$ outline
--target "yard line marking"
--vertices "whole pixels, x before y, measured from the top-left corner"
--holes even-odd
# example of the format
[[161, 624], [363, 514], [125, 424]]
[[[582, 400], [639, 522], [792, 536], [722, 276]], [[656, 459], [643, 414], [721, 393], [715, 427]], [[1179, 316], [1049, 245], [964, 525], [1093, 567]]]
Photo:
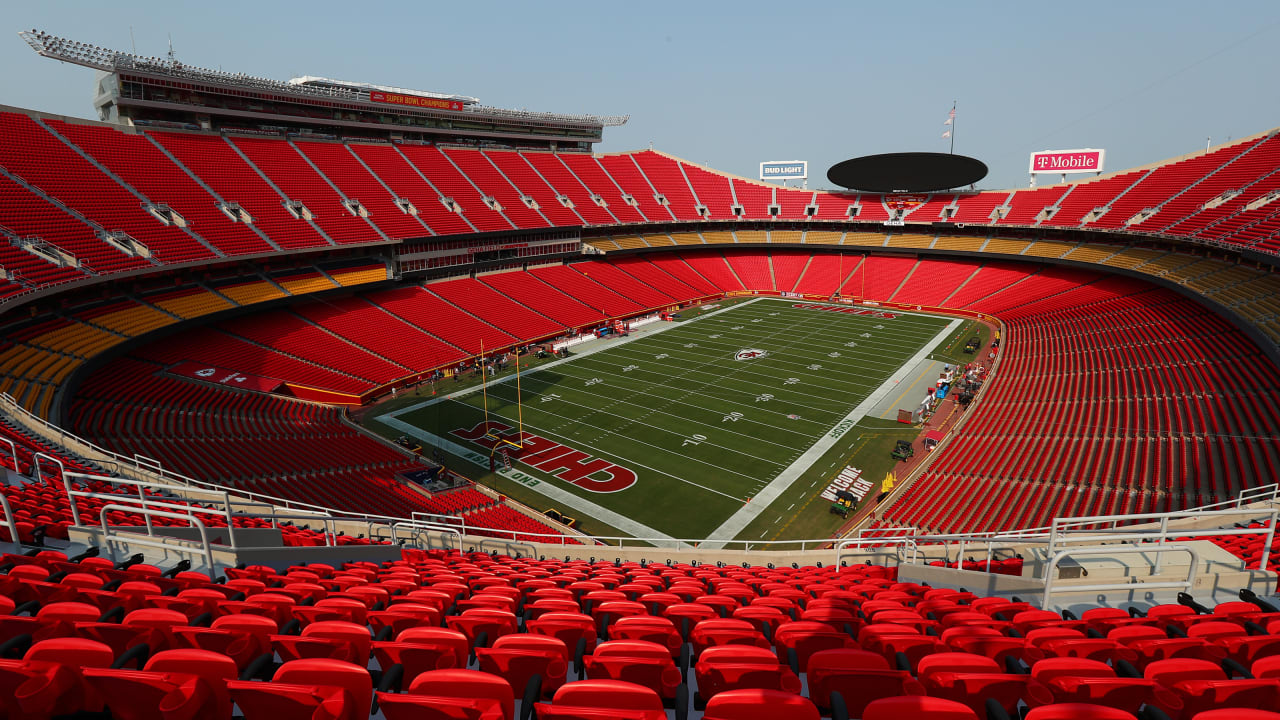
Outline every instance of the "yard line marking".
[[[919, 342], [914, 338], [902, 337], [900, 342], [890, 346], [876, 347], [869, 345], [843, 351], [839, 357], [833, 357], [828, 353], [809, 353], [795, 345], [786, 345], [787, 356], [765, 346], [770, 355], [753, 362], [758, 365], [806, 366], [813, 363], [838, 363], [844, 358], [855, 355], [856, 350], [869, 350], [883, 352], [901, 352], [904, 346], [918, 345], [928, 341], [927, 337]], [[757, 337], [743, 338], [738, 343], [718, 343], [706, 342], [698, 343], [699, 350], [705, 347], [721, 348], [725, 352], [734, 352], [745, 344], [762, 347], [765, 343]], [[860, 362], [862, 366], [890, 369], [897, 366], [891, 362], [882, 362], [862, 356]], [[684, 349], [684, 345], [689, 344], [676, 342], [668, 346], [658, 345], [666, 350]], [[664, 339], [654, 343], [670, 342]]]
[[727, 541], [733, 539], [752, 521], [757, 517], [801, 475], [838, 442], [844, 434], [834, 431], [846, 423], [851, 427], [869, 412], [902, 379], [938, 344], [945, 340], [962, 321], [956, 318], [940, 330], [934, 340], [919, 351], [914, 358], [910, 359], [879, 388], [855, 408], [830, 432], [825, 434], [798, 459], [773, 479], [763, 491], [754, 496], [752, 502], [744, 505], [711, 534], [701, 546], [708, 549], [722, 549]]
[[[611, 395], [611, 400], [615, 403], [649, 410], [641, 418], [656, 414], [664, 415], [688, 423], [703, 426], [715, 427], [717, 431], [786, 449], [795, 449], [791, 445], [774, 442], [763, 438], [756, 434], [749, 434], [731, 430], [723, 421], [724, 412], [681, 401], [680, 399], [663, 396], [659, 399], [709, 413], [717, 418], [721, 418], [720, 422], [695, 420], [685, 415], [664, 411], [658, 408], [626, 401]], [[738, 422], [750, 425], [757, 425], [771, 432], [781, 432], [795, 434], [808, 439], [812, 434], [750, 419], [744, 416]], [[604, 410], [573, 402], [561, 397], [564, 403], [586, 408], [592, 413], [599, 412], [626, 420], [633, 421], [628, 416], [609, 413]], [[651, 397], [655, 397], [648, 393], [637, 390], [636, 393]], [[531, 392], [536, 396], [542, 396], [536, 391]]]
[[[721, 473], [726, 473], [750, 480], [756, 477], [743, 473], [665, 448], [629, 436], [623, 433], [605, 430], [605, 434], [614, 435], [650, 447], [657, 451], [677, 456], [691, 462], [707, 466]], [[624, 458], [615, 452], [609, 452], [580, 441], [574, 441], [566, 444], [577, 449], [585, 448], [593, 451], [603, 457], [616, 458], [623, 464], [635, 465], [657, 472], [661, 472], [628, 458]], [[716, 490], [712, 489], [682, 478], [678, 478], [668, 473], [660, 473], [690, 485], [702, 488], [728, 498], [739, 500], [744, 499]], [[498, 414], [491, 410], [490, 415], [514, 424], [515, 420]], [[565, 416], [546, 410], [538, 409], [538, 411], [557, 417], [565, 418]], [[781, 463], [755, 458], [770, 465], [781, 467]], [[540, 430], [536, 425], [525, 423], [525, 427]]]
[[[872, 388], [871, 384], [857, 381], [849, 382], [850, 378], [845, 377], [810, 373], [802, 371], [794, 371], [799, 375], [807, 375], [819, 378], [822, 384], [827, 386], [848, 384], [859, 390], [868, 390]], [[826, 399], [830, 396], [816, 395], [795, 389], [794, 385], [783, 385], [788, 394], [793, 394], [820, 400]], [[769, 381], [777, 381], [777, 375], [746, 370], [742, 370], [734, 373], [739, 375], [756, 376], [763, 378]], [[720, 376], [723, 374], [714, 371], [692, 368], [678, 375], [685, 378], [690, 372]], [[752, 361], [758, 368], [762, 361]], [[842, 368], [838, 365], [831, 368], [838, 371]], [[636, 357], [635, 359], [647, 359], [652, 362], [649, 358]], [[673, 356], [672, 359], [681, 360]]]
[[[673, 391], [697, 395], [725, 402], [740, 402], [738, 398], [725, 397], [696, 390], [682, 388], [678, 386], [667, 383], [645, 380], [655, 387], [666, 388]], [[837, 413], [849, 406], [849, 402], [840, 402], [836, 408], [824, 408], [792, 401], [791, 406], [822, 413]], [[759, 388], [753, 389], [742, 389], [724, 388], [724, 390], [738, 396], [744, 396], [753, 400], [758, 394]], [[639, 368], [630, 372], [632, 374], [648, 374], [674, 378], [684, 377], [680, 375]], [[767, 412], [777, 415], [787, 415], [781, 410], [773, 410], [762, 408]], [[716, 377], [721, 380], [728, 375], [719, 372]], [[711, 383], [702, 383], [700, 387], [706, 387]], [[690, 379], [692, 383], [699, 381]]]
[[[591, 415], [596, 413], [613, 417], [626, 421], [627, 425], [622, 426], [638, 425], [669, 434], [674, 435], [682, 440], [687, 437], [684, 433], [671, 429], [645, 423], [637, 419], [633, 419], [604, 410], [572, 402], [561, 398], [559, 404], [569, 404], [589, 410]], [[704, 440], [704, 444], [757, 460], [761, 462], [782, 467], [784, 463], [759, 457], [745, 452]], [[644, 442], [615, 430], [601, 429], [607, 434], [626, 437], [634, 441], [660, 449], [660, 446]], [[558, 417], [568, 417], [539, 406], [526, 408], [526, 411], [539, 412], [554, 415]], [[678, 453], [674, 453], [696, 462], [701, 462], [694, 458]], [[507, 407], [514, 406], [515, 400], [510, 398], [507, 402]], [[504, 399], [495, 391], [489, 395]], [[538, 429], [535, 424], [534, 429]]]
[[[674, 403], [721, 416], [725, 414], [723, 410], [686, 401], [684, 398], [690, 395], [696, 395], [729, 404], [733, 408], [757, 407], [767, 413], [777, 415], [787, 415], [783, 410], [772, 410], [753, 403], [744, 404], [743, 400], [719, 396], [673, 385], [645, 380], [640, 380], [646, 387], [638, 387], [634, 384], [623, 379], [614, 378], [609, 387], [623, 389], [629, 393], [652, 398], [659, 398], [670, 403]], [[821, 413], [836, 414], [848, 407], [848, 402], [844, 402], [836, 409], [809, 408]], [[785, 432], [801, 432], [790, 430], [781, 425], [751, 421], [764, 426], [771, 430], [779, 430]], [[669, 388], [673, 394], [657, 395], [650, 391], [655, 388]], [[585, 379], [585, 377], [564, 372], [562, 376], [577, 379]], [[798, 421], [825, 424], [818, 420], [800, 418]], [[779, 406], [787, 404], [786, 398], [776, 396]], [[810, 438], [813, 433], [802, 433]], [[698, 387], [706, 387], [705, 382]]]

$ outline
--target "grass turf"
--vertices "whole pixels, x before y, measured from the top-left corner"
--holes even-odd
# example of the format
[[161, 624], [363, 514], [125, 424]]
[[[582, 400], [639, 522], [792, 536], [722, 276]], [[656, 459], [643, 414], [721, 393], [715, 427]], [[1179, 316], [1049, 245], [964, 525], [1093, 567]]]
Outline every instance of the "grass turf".
[[[796, 308], [793, 301], [764, 299], [631, 338], [552, 366], [535, 368], [519, 378], [524, 430], [633, 470], [638, 480], [630, 488], [612, 493], [593, 493], [516, 462], [523, 475], [558, 486], [673, 537], [696, 538], [708, 535], [838, 424], [907, 360], [931, 343], [948, 319], [902, 313], [892, 319]], [[816, 496], [859, 444], [878, 450], [913, 431], [858, 426], [811, 466], [739, 536], [750, 540], [822, 536], [840, 523]], [[475, 387], [468, 394], [411, 411], [399, 419], [439, 436], [483, 421], [486, 393]], [[489, 418], [513, 427], [519, 423], [516, 382], [509, 380], [487, 387]], [[555, 504], [517, 485], [511, 493], [538, 508]], [[865, 468], [867, 478], [878, 481], [892, 465]], [[735, 359], [740, 350], [765, 350], [762, 357]], [[478, 445], [450, 437], [455, 442], [479, 450]], [[592, 520], [577, 513], [589, 532]]]

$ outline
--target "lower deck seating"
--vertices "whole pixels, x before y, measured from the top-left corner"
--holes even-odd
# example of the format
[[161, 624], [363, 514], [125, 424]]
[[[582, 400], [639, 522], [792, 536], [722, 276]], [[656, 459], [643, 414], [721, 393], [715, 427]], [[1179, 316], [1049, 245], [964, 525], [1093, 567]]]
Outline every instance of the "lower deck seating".
[[[518, 541], [539, 542], [556, 542], [561, 533], [547, 525], [537, 521], [502, 503], [476, 509], [464, 516], [470, 527], [473, 522], [476, 528], [491, 528], [495, 530], [483, 529], [471, 529], [470, 533], [484, 536], [513, 538]], [[577, 540], [570, 540], [572, 544], [577, 544]], [[498, 528], [510, 532], [500, 532]]]
[[423, 463], [348, 427], [333, 408], [271, 396], [227, 390], [164, 374], [160, 365], [128, 357], [116, 360], [82, 387], [72, 410], [71, 420], [77, 431], [96, 443], [129, 455], [135, 453], [159, 460], [164, 467], [194, 478], [268, 496], [318, 505], [342, 511], [405, 518], [416, 512], [444, 515], [472, 514], [469, 523], [494, 529], [560, 534], [468, 487], [428, 495], [397, 479], [398, 473], [423, 469]]
[[1251, 595], [1209, 607], [1183, 595], [1177, 603], [1057, 612], [1020, 601], [898, 580], [896, 568], [869, 565], [780, 567], [520, 558], [480, 552], [404, 549], [400, 561], [227, 568], [224, 583], [199, 573], [50, 552], [0, 557], [0, 641], [7, 641], [6, 677], [33, 678], [21, 695], [24, 712], [52, 717], [104, 708], [114, 717], [144, 717], [158, 702], [213, 720], [324, 716], [343, 719], [436, 717], [643, 718], [765, 719], [970, 720], [989, 718], [1132, 720], [1140, 716], [1200, 720], [1271, 717], [1280, 700], [1280, 624], [1274, 607]]
[[[72, 456], [7, 422], [0, 421], [0, 436], [15, 443], [12, 453], [6, 442], [0, 457], [0, 467], [6, 467], [25, 477], [17, 483], [0, 486], [11, 507], [19, 538], [10, 538], [7, 528], [0, 527], [0, 541], [36, 544], [41, 536], [65, 541], [74, 518], [64, 482], [64, 472], [79, 473], [106, 478], [102, 469]], [[137, 488], [105, 481], [75, 478], [71, 484], [76, 490], [117, 495], [112, 504], [139, 507]], [[280, 526], [285, 546], [326, 544], [323, 533], [285, 523]], [[79, 498], [77, 508], [83, 524], [96, 524], [106, 500], [99, 498]], [[108, 520], [114, 526], [144, 526], [147, 521], [142, 515], [120, 510], [108, 510]], [[235, 527], [265, 528], [272, 526], [268, 520], [232, 516]], [[146, 496], [171, 504], [189, 505], [184, 499], [144, 489]], [[158, 526], [183, 526], [187, 521], [153, 516], [151, 523]], [[201, 514], [201, 520], [211, 527], [226, 526], [225, 518], [215, 515]], [[331, 539], [336, 544], [369, 544], [368, 540], [341, 535]]]
[[72, 410], [72, 424], [76, 431], [97, 443], [127, 454], [137, 453], [160, 460], [165, 467], [194, 478], [270, 495], [277, 494], [262, 488], [266, 482], [283, 491], [280, 497], [323, 505], [340, 510], [403, 517], [413, 511], [448, 512], [396, 479], [397, 473], [422, 467], [420, 462], [346, 427], [335, 409], [265, 395], [244, 393], [191, 382], [168, 374], [157, 364], [126, 357], [117, 360], [82, 386]]

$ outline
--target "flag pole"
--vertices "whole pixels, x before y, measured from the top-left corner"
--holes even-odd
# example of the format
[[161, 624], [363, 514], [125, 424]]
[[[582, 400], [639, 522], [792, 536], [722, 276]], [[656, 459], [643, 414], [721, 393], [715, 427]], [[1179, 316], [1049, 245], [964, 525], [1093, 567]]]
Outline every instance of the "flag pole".
[[953, 106], [950, 117], [952, 123], [950, 128], [951, 132], [950, 137], [950, 154], [954, 154], [954, 134], [956, 121], [955, 120], [956, 101], [953, 100]]

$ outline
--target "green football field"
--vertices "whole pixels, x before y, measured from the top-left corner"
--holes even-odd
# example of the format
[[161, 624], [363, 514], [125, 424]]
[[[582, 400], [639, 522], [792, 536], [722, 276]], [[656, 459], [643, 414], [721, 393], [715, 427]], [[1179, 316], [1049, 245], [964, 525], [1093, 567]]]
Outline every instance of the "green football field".
[[[796, 307], [802, 301], [763, 299], [730, 306], [676, 323], [651, 324], [629, 337], [593, 341], [565, 360], [544, 364], [515, 376], [399, 409], [376, 419], [479, 467], [457, 469], [471, 476], [489, 471], [490, 443], [481, 436], [487, 428], [524, 444], [524, 451], [509, 450], [510, 469], [497, 454], [497, 474], [535, 492], [518, 494], [539, 509], [551, 507], [637, 537], [733, 539], [750, 523], [782, 516], [774, 500], [798, 481], [820, 493], [831, 470], [825, 461], [847, 455], [854, 429], [875, 400], [896, 394], [893, 386], [954, 329], [955, 320], [899, 312], [894, 318]], [[902, 399], [904, 408], [919, 401]]]

